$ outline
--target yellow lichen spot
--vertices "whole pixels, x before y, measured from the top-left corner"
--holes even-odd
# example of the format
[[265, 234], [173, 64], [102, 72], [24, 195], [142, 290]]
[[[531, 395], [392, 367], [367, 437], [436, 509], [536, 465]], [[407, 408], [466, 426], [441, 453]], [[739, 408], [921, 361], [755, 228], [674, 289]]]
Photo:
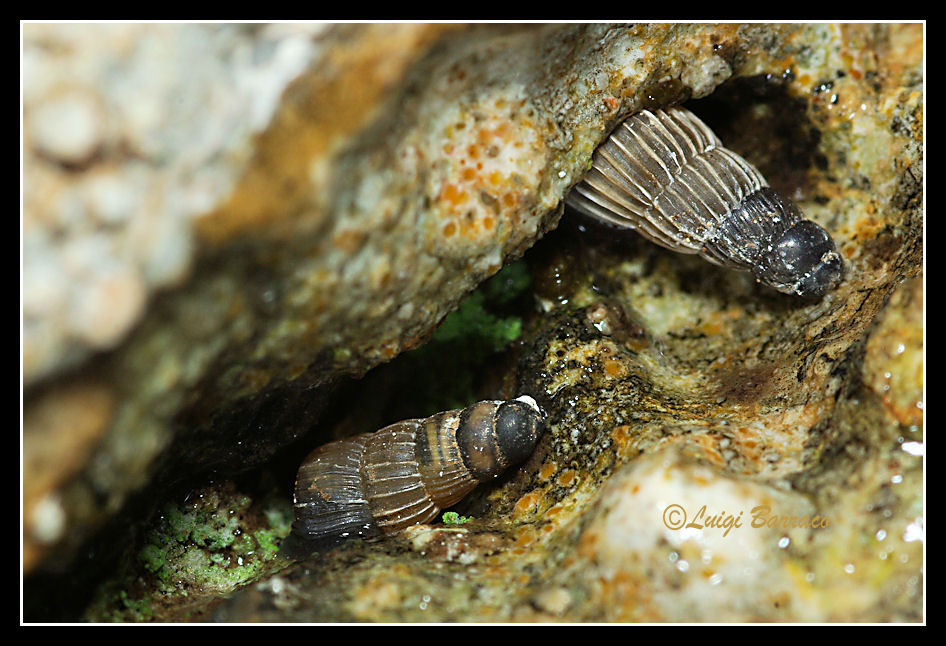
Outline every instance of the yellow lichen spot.
[[450, 237], [456, 234], [457, 230], [457, 226], [455, 222], [449, 221], [443, 228], [443, 235], [446, 237]]
[[485, 216], [482, 221], [483, 228], [487, 231], [492, 230], [495, 226], [495, 219], [490, 216]]
[[549, 479], [556, 471], [556, 465], [552, 460], [543, 464], [539, 471], [539, 478], [544, 481]]

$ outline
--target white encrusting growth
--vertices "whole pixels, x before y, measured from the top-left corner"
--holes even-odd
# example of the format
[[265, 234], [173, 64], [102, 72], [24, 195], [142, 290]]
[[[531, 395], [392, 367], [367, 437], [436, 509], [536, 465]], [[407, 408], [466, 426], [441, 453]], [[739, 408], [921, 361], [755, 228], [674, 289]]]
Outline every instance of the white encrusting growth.
[[531, 397], [527, 395], [523, 395], [516, 398], [516, 401], [520, 401], [529, 405], [538, 412], [541, 412], [538, 406], [536, 401]]

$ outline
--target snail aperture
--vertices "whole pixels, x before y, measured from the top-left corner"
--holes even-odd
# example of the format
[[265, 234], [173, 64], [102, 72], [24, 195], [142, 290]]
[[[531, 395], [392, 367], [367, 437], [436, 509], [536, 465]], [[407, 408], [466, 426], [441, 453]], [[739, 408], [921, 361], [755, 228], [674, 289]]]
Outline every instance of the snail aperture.
[[279, 553], [289, 558], [302, 558], [316, 551], [330, 548], [349, 538], [372, 538], [396, 533], [411, 525], [430, 522], [445, 508], [456, 504], [479, 484], [497, 478], [508, 468], [525, 460], [533, 451], [542, 428], [543, 417], [534, 399], [524, 395], [514, 400], [482, 401], [465, 408], [441, 412], [424, 419], [409, 419], [388, 426], [380, 430], [329, 443], [314, 450], [302, 463], [297, 474], [294, 498], [295, 518], [290, 536], [283, 543]]
[[794, 202], [770, 188], [762, 174], [742, 157], [725, 148], [710, 128], [691, 112], [678, 106], [666, 110], [642, 111], [627, 118], [595, 151], [589, 173], [566, 197], [567, 204], [587, 215], [620, 227], [634, 229], [653, 242], [680, 253], [697, 254], [715, 264], [750, 271], [757, 280], [784, 293], [818, 297], [836, 286], [843, 276], [843, 262], [830, 235], [821, 226], [804, 218]]

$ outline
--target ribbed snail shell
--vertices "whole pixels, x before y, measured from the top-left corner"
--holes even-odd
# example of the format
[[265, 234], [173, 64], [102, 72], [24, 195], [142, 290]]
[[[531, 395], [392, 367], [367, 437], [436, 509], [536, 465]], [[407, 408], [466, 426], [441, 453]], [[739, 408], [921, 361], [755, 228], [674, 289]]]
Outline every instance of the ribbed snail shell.
[[566, 203], [585, 214], [624, 228], [634, 229], [655, 243], [681, 253], [697, 254], [712, 263], [752, 272], [757, 280], [782, 292], [808, 296], [820, 296], [837, 285], [843, 274], [843, 263], [829, 234], [821, 226], [804, 218], [795, 203], [770, 188], [761, 173], [740, 156], [725, 148], [710, 128], [685, 108], [673, 107], [666, 110], [641, 111], [626, 119], [594, 153], [592, 166], [583, 181], [570, 192]]
[[496, 478], [509, 467], [526, 459], [533, 452], [542, 424], [542, 415], [531, 396], [507, 401], [481, 401], [466, 408], [438, 413], [428, 418], [403, 420], [379, 430], [330, 443], [315, 449], [304, 461], [298, 471], [294, 494], [295, 517], [291, 534], [280, 548], [281, 555], [291, 558], [301, 558], [317, 550], [329, 548], [349, 538], [371, 538], [395, 533], [411, 525], [430, 522], [445, 508], [456, 504], [479, 484]]

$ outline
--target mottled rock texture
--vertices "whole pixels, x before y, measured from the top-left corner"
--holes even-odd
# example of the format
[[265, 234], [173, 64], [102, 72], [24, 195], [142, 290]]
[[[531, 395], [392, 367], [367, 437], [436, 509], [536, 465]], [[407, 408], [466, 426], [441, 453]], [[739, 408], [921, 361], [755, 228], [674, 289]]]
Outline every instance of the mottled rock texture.
[[[264, 565], [227, 600], [193, 576], [186, 605], [148, 598], [147, 580], [165, 567], [138, 556], [151, 570], [117, 600], [105, 598], [85, 618], [313, 621], [898, 621], [922, 618], [922, 30], [916, 25], [675, 25], [334, 26], [286, 35], [265, 28], [161, 27], [157, 38], [181, 38], [176, 29], [202, 30], [207, 42], [303, 39], [308, 63], [288, 73], [267, 119], [241, 123], [247, 136], [196, 163], [202, 171], [220, 164], [227, 181], [204, 202], [181, 206], [158, 188], [148, 200], [171, 210], [186, 232], [188, 272], [172, 290], [159, 278], [139, 288], [141, 304], [109, 311], [109, 295], [50, 322], [42, 308], [91, 283], [36, 279], [50, 294], [24, 299], [24, 327], [49, 330], [24, 339], [24, 540], [31, 618], [53, 617], [51, 589], [66, 580], [99, 579], [128, 519], [140, 522], [178, 485], [197, 488], [265, 463], [320, 418], [333, 385], [421, 344], [468, 291], [545, 236], [525, 257], [534, 280], [535, 304], [515, 360], [497, 365], [502, 390], [533, 395], [548, 413], [548, 432], [532, 459], [496, 487], [480, 491], [460, 507], [475, 519], [455, 531], [349, 545], [300, 565]], [[595, 147], [621, 117], [638, 109], [684, 102], [835, 238], [848, 266], [844, 283], [819, 303], [765, 291], [749, 278], [596, 226], [560, 209], [564, 194], [581, 176]], [[60, 202], [46, 204], [29, 186], [40, 173], [27, 164], [24, 238], [39, 230], [49, 240], [25, 247], [24, 270], [65, 261], [74, 232], [47, 224], [68, 211], [92, 236], [105, 235], [69, 195], [103, 165], [124, 172], [123, 146], [94, 145], [119, 121], [88, 106], [110, 103], [107, 95], [56, 101], [24, 93], [24, 155], [63, 185]], [[670, 528], [662, 515], [671, 504], [722, 523], [741, 514], [742, 527]], [[84, 47], [68, 46], [28, 25], [23, 44], [71, 62]], [[805, 525], [750, 527], [760, 505]], [[354, 412], [316, 434], [323, 439], [357, 430]], [[86, 135], [63, 138], [48, 133], [65, 120], [85, 125]], [[102, 338], [77, 333], [84, 316], [101, 317]], [[242, 496], [226, 488], [213, 499], [248, 510]], [[369, 376], [362, 384], [366, 400], [380, 392]], [[73, 558], [80, 545], [96, 546], [90, 557]]]

